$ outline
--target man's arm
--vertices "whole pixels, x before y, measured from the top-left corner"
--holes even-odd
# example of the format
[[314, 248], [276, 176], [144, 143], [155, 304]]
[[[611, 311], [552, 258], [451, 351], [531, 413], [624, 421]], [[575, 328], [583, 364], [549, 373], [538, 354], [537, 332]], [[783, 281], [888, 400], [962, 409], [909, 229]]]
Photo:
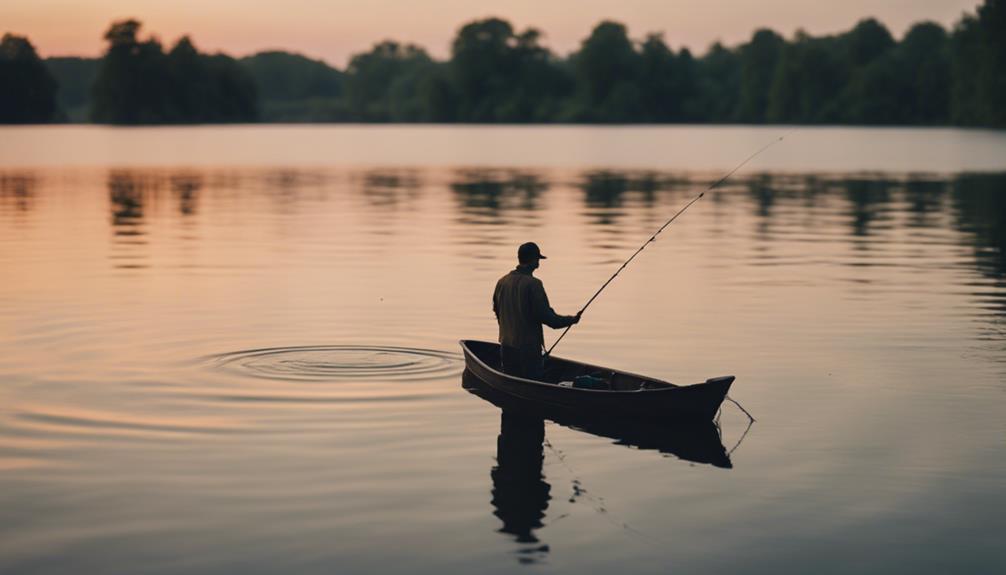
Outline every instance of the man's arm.
[[557, 314], [550, 306], [549, 302], [542, 283], [539, 281], [535, 283], [532, 293], [533, 302], [532, 303], [536, 318], [541, 323], [555, 329], [567, 327], [576, 323], [579, 321], [579, 316], [566, 316]]

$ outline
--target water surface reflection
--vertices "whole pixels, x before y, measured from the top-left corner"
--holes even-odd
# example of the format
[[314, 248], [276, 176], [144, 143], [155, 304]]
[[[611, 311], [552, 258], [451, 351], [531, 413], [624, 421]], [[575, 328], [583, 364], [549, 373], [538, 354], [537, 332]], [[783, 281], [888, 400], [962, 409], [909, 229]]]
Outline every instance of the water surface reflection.
[[16, 172], [0, 172], [0, 212], [5, 213], [23, 213], [31, 210], [35, 200], [36, 177], [30, 173], [24, 173]]
[[1006, 399], [1006, 173], [743, 172], [693, 207], [621, 275], [560, 347], [562, 355], [675, 381], [700, 381], [712, 373], [736, 373], [732, 394], [760, 420], [735, 451], [748, 420], [738, 410], [724, 409], [721, 422], [682, 429], [585, 420], [476, 398], [458, 387], [457, 339], [496, 337], [490, 301], [493, 282], [513, 267], [515, 246], [534, 239], [550, 257], [539, 272], [558, 311], [576, 309], [652, 231], [718, 175], [712, 173], [582, 164], [539, 169], [531, 165], [234, 165], [222, 162], [157, 168], [5, 168], [0, 171], [0, 345], [0, 573], [58, 573], [81, 568], [111, 573], [513, 572], [515, 559], [557, 572], [849, 572], [868, 556], [876, 572], [986, 572], [1003, 562], [997, 501], [1006, 472], [1002, 420]]
[[[552, 489], [543, 472], [544, 448], [546, 444], [545, 419], [573, 430], [613, 440], [614, 444], [644, 450], [653, 450], [687, 461], [727, 468], [733, 467], [729, 456], [722, 444], [718, 423], [698, 421], [656, 423], [619, 420], [584, 418], [576, 413], [521, 400], [496, 391], [466, 370], [462, 376], [462, 388], [500, 408], [500, 432], [497, 439], [496, 466], [491, 469], [493, 513], [504, 523], [499, 531], [511, 535], [520, 546], [517, 552], [520, 563], [536, 563], [544, 560], [551, 548], [537, 533], [545, 527]], [[570, 498], [571, 503], [586, 493], [579, 476], [572, 479], [573, 494]], [[599, 500], [595, 500], [597, 513], [609, 513]], [[567, 517], [554, 512], [550, 523]]]
[[540, 541], [534, 532], [542, 527], [551, 497], [551, 487], [544, 477], [542, 467], [544, 458], [543, 445], [545, 437], [544, 420], [520, 413], [503, 410], [500, 417], [500, 431], [497, 441], [496, 465], [491, 469], [492, 485], [492, 504], [495, 509], [494, 514], [503, 522], [499, 532], [512, 535], [522, 545], [518, 552], [520, 563], [530, 563], [540, 561], [549, 551], [549, 546]]

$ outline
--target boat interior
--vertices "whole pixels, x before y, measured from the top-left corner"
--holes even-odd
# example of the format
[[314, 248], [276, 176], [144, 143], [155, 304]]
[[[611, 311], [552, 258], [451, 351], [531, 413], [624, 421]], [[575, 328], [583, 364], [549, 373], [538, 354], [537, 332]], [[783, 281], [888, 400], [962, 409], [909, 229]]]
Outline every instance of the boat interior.
[[[589, 376], [600, 385], [594, 388], [616, 391], [634, 391], [642, 389], [654, 389], [676, 387], [672, 384], [659, 380], [583, 363], [550, 356], [545, 362], [543, 382], [559, 385], [563, 382], [573, 382], [584, 376]], [[501, 372], [499, 344], [469, 340], [464, 343], [481, 361], [494, 370]]]

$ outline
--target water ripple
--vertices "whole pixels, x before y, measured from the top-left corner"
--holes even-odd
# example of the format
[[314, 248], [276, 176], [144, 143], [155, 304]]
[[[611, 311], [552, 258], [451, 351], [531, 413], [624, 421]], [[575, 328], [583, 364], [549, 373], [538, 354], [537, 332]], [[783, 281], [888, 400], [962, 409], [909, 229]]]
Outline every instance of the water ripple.
[[205, 358], [212, 364], [221, 369], [264, 379], [306, 382], [315, 382], [372, 379], [400, 381], [413, 381], [434, 379], [459, 374], [463, 368], [460, 354], [427, 349], [395, 347], [340, 345], [321, 346], [298, 346], [255, 349], [225, 353]]

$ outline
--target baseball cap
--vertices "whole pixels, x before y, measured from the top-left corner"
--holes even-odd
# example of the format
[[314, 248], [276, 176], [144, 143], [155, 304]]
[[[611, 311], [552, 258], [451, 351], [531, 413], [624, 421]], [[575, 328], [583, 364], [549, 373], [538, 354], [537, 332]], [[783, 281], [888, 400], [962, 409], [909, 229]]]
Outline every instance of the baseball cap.
[[518, 261], [528, 261], [534, 259], [547, 259], [547, 257], [541, 254], [539, 246], [533, 242], [528, 242], [521, 245], [518, 250]]

